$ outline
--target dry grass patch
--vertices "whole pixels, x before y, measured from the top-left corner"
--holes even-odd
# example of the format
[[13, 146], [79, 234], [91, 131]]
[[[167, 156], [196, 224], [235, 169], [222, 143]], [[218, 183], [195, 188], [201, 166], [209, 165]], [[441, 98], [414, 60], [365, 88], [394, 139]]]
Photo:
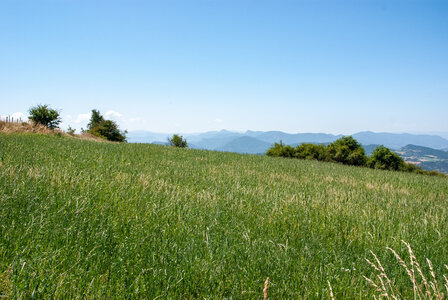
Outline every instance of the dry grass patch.
[[84, 140], [94, 141], [107, 142], [106, 140], [99, 137], [86, 132], [79, 134], [69, 134], [59, 129], [51, 129], [43, 125], [30, 122], [10, 122], [0, 121], [0, 133], [8, 134], [17, 133], [33, 133], [55, 135], [62, 136], [71, 137]]

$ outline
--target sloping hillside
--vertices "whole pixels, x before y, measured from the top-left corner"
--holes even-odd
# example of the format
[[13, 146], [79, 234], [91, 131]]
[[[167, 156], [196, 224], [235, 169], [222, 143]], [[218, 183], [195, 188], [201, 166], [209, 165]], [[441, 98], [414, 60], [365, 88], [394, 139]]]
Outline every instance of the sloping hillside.
[[408, 145], [395, 151], [399, 154], [408, 162], [418, 165], [427, 170], [435, 170], [441, 172], [448, 173], [448, 152], [442, 150], [438, 150], [426, 147], [419, 146], [413, 145]]
[[412, 284], [385, 247], [391, 247], [403, 254], [401, 240], [409, 241], [418, 257], [430, 257], [439, 276], [448, 257], [448, 240], [444, 234], [448, 225], [448, 180], [443, 178], [344, 166], [336, 164], [170, 147], [146, 144], [97, 143], [61, 136], [22, 134], [0, 134], [0, 293], [9, 297], [63, 298], [260, 299], [266, 277], [270, 278], [269, 299], [330, 298], [328, 281], [337, 299], [352, 298], [372, 298], [373, 290], [362, 276], [373, 276], [374, 272], [365, 260], [374, 251], [401, 290], [403, 297], [409, 298], [413, 290]]

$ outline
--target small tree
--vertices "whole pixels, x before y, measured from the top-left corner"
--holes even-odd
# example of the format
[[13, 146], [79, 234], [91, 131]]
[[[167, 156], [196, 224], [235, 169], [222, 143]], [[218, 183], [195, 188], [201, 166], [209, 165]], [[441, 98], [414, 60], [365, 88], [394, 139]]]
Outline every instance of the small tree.
[[274, 143], [274, 145], [270, 148], [267, 150], [266, 154], [267, 156], [280, 157], [281, 155], [282, 150], [284, 146], [284, 145], [281, 140], [279, 143]]
[[119, 130], [117, 124], [113, 121], [109, 120], [105, 120], [98, 124], [94, 127], [89, 130], [89, 133], [93, 134], [99, 137], [107, 139], [108, 141], [125, 142], [126, 138], [124, 134]]
[[367, 165], [371, 168], [387, 170], [402, 170], [406, 169], [406, 165], [403, 159], [397, 154], [393, 152], [388, 148], [383, 146], [379, 146], [374, 150], [372, 154], [367, 161]]
[[70, 126], [68, 126], [67, 131], [68, 134], [70, 135], [74, 135], [76, 131], [76, 129], [75, 129]]
[[366, 164], [367, 158], [364, 150], [359, 142], [351, 136], [345, 136], [329, 144], [326, 148], [326, 159], [329, 161], [339, 162], [343, 164], [354, 165], [362, 166]]
[[99, 110], [93, 109], [90, 121], [87, 126], [89, 130], [100, 124], [100, 123], [104, 121], [104, 119], [102, 115], [100, 114]]
[[47, 105], [36, 105], [38, 106], [31, 107], [29, 110], [29, 120], [37, 124], [41, 124], [51, 129], [53, 129], [57, 128], [61, 121], [61, 119], [58, 111], [54, 109], [52, 109]]
[[281, 157], [292, 158], [294, 155], [294, 149], [293, 147], [288, 145], [284, 145], [282, 141], [278, 142], [280, 143], [274, 143], [274, 145], [272, 147], [267, 150], [266, 155], [276, 157]]
[[294, 157], [301, 159], [316, 160], [324, 160], [325, 158], [325, 146], [323, 145], [319, 145], [308, 143], [304, 143], [300, 145], [299, 145], [295, 148], [295, 152]]
[[187, 141], [181, 136], [177, 134], [174, 134], [171, 139], [170, 137], [168, 140], [169, 145], [172, 146], [177, 147], [184, 148], [188, 147]]
[[88, 125], [88, 132], [92, 134], [110, 141], [125, 142], [126, 140], [125, 136], [126, 132], [121, 132], [118, 127], [118, 126], [114, 121], [110, 120], [105, 120], [98, 110], [92, 110], [92, 115], [90, 121]]

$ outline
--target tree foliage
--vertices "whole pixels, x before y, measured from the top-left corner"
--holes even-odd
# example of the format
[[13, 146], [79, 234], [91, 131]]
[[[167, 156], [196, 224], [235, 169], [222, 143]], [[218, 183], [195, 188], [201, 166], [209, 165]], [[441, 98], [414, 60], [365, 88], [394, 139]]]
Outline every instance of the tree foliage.
[[126, 135], [125, 137], [126, 132], [121, 132], [118, 127], [115, 121], [109, 120], [105, 120], [98, 110], [92, 109], [92, 115], [90, 121], [88, 125], [88, 132], [92, 134], [105, 139], [109, 141], [124, 142], [126, 141]]
[[68, 126], [67, 131], [68, 134], [70, 135], [74, 135], [76, 131], [76, 129], [75, 129], [70, 126]]
[[288, 145], [284, 145], [281, 141], [274, 144], [271, 148], [267, 150], [266, 155], [270, 156], [322, 161], [333, 162], [349, 165], [370, 167], [375, 169], [392, 170], [417, 173], [421, 174], [442, 176], [441, 173], [434, 171], [427, 171], [418, 166], [407, 163], [397, 154], [391, 151], [389, 148], [382, 146], [376, 148], [370, 157], [366, 156], [364, 148], [357, 140], [350, 136], [346, 136], [341, 138], [326, 146], [318, 144], [314, 144], [306, 143], [299, 145], [295, 148]]
[[[405, 170], [405, 163], [403, 159], [397, 154], [393, 152], [388, 148], [383, 146], [378, 146], [373, 152], [370, 158], [368, 159], [367, 164], [370, 168], [380, 169], [387, 170]], [[407, 168], [410, 169], [412, 168]]]
[[267, 150], [266, 154], [269, 156], [280, 157], [285, 157], [290, 158], [294, 157], [294, 148], [288, 145], [284, 145], [282, 141], [278, 142], [280, 143], [275, 143], [274, 146]]
[[90, 121], [87, 126], [89, 130], [97, 126], [104, 121], [104, 119], [102, 115], [100, 114], [99, 110], [93, 109]]
[[331, 161], [338, 162], [344, 164], [362, 166], [366, 164], [367, 158], [364, 150], [359, 142], [351, 136], [345, 136], [341, 138], [330, 144], [326, 148], [326, 160]]
[[31, 107], [29, 110], [29, 120], [37, 124], [41, 124], [48, 127], [48, 128], [53, 129], [57, 128], [61, 121], [61, 119], [58, 111], [49, 107], [48, 105], [36, 105], [38, 106]]
[[305, 144], [298, 145], [295, 150], [294, 156], [295, 158], [313, 160], [325, 160], [325, 146], [323, 145], [319, 145], [308, 143], [303, 143]]
[[169, 145], [175, 147], [184, 148], [188, 147], [188, 145], [186, 139], [183, 138], [183, 136], [176, 134], [175, 134], [170, 138], [168, 140]]

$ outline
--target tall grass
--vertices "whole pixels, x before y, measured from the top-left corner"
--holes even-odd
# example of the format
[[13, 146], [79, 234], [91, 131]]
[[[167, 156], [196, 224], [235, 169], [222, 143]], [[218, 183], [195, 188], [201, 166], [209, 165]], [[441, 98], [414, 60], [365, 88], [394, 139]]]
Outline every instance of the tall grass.
[[362, 276], [373, 278], [376, 272], [363, 260], [374, 250], [396, 284], [409, 291], [413, 289], [406, 275], [397, 267], [395, 259], [382, 251], [387, 246], [398, 250], [402, 239], [410, 242], [417, 257], [431, 257], [435, 272], [440, 274], [447, 257], [448, 199], [448, 180], [443, 178], [374, 170], [317, 162], [224, 153], [139, 144], [96, 143], [67, 137], [25, 134], [0, 134], [0, 283], [1, 293], [12, 297], [107, 298], [168, 298], [247, 299], [262, 298], [266, 280], [269, 276], [268, 295], [270, 299], [330, 298], [330, 283], [335, 298], [363, 298], [376, 294]]
[[[408, 251], [409, 263], [405, 262], [397, 252], [393, 248], [388, 248], [396, 258], [398, 264], [403, 268], [402, 271], [405, 271], [412, 286], [412, 292], [408, 289], [404, 289], [400, 286], [397, 286], [390, 277], [375, 253], [371, 252], [374, 259], [373, 262], [367, 259], [366, 260], [369, 264], [376, 272], [374, 279], [363, 276], [371, 285], [375, 290], [379, 298], [394, 299], [405, 299], [409, 298], [418, 299], [429, 299], [442, 300], [448, 298], [448, 278], [444, 274], [439, 283], [431, 261], [427, 258], [426, 260], [428, 268], [426, 272], [419, 263], [410, 245], [404, 241], [402, 241]], [[448, 271], [448, 265], [444, 266]]]

